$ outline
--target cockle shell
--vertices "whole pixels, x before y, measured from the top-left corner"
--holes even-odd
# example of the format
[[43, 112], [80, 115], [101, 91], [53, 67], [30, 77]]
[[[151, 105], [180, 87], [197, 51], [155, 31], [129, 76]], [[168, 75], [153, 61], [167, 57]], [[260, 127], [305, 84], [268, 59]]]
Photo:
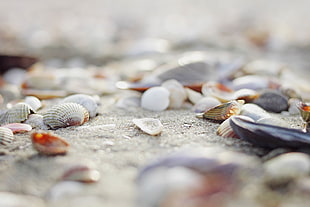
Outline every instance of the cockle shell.
[[162, 87], [166, 88], [170, 93], [169, 100], [170, 100], [169, 104], [169, 108], [176, 109], [181, 108], [181, 107], [187, 98], [187, 95], [185, 90], [182, 84], [177, 81], [178, 80], [170, 79], [172, 80], [168, 80], [163, 83], [162, 82]]
[[95, 117], [97, 113], [98, 105], [96, 101], [92, 96], [84, 94], [76, 94], [67, 97], [63, 99], [63, 103], [76, 103], [81, 105], [87, 109], [91, 118]]
[[26, 96], [24, 100], [24, 102], [28, 104], [31, 108], [35, 110], [35, 111], [41, 108], [42, 107], [42, 103], [41, 102], [37, 97], [33, 96]]
[[161, 133], [163, 129], [163, 126], [160, 120], [151, 118], [142, 118], [140, 119], [134, 119], [132, 120], [136, 126], [138, 126], [141, 130], [150, 135], [157, 135]]
[[166, 88], [162, 87], [153, 87], [144, 92], [141, 98], [141, 107], [152, 111], [162, 111], [168, 108], [170, 101], [169, 99], [170, 93]]
[[33, 146], [39, 153], [47, 155], [51, 155], [66, 154], [68, 150], [69, 146], [69, 144], [67, 141], [60, 137], [51, 133], [41, 132], [34, 132], [31, 136]]
[[14, 138], [13, 132], [8, 128], [4, 127], [0, 127], [0, 144], [5, 145], [6, 145], [12, 142]]
[[310, 123], [310, 103], [306, 103], [300, 102], [297, 104], [297, 106], [300, 112], [302, 118], [305, 122]]
[[76, 126], [81, 125], [89, 120], [89, 114], [87, 110], [81, 105], [76, 103], [63, 103], [56, 105], [49, 109], [43, 116], [43, 122], [51, 128], [53, 129], [62, 128], [60, 127]]
[[234, 115], [236, 115], [240, 114], [241, 109], [244, 102], [243, 100], [237, 100], [239, 101], [234, 100], [232, 101], [218, 105], [205, 112], [204, 111], [203, 117], [208, 119], [217, 120], [225, 120]]
[[232, 117], [237, 117], [244, 120], [253, 121], [253, 122], [255, 121], [251, 118], [246, 116], [238, 115], [234, 115], [236, 116], [231, 116], [231, 117], [227, 119], [223, 122], [221, 124], [218, 128], [217, 131], [217, 135], [221, 136], [227, 138], [225, 137], [235, 138], [239, 138], [237, 134], [236, 134], [231, 126], [230, 122]]
[[4, 127], [9, 129], [14, 133], [18, 133], [31, 131], [32, 129], [31, 125], [23, 123], [11, 123], [9, 124], [3, 125], [0, 127]]
[[36, 112], [27, 104], [25, 103], [18, 103], [11, 108], [7, 110], [7, 112], [2, 115], [0, 120], [0, 124], [15, 123], [19, 123], [25, 121], [31, 113], [32, 114]]

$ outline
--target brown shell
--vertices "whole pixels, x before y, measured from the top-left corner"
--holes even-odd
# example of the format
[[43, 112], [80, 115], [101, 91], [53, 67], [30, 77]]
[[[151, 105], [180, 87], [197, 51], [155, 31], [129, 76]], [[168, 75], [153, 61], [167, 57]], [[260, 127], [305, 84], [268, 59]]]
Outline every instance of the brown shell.
[[205, 112], [204, 111], [203, 117], [207, 119], [218, 120], [225, 120], [234, 115], [236, 115], [240, 114], [241, 108], [244, 103], [244, 101], [242, 100], [234, 100], [232, 101], [218, 105]]

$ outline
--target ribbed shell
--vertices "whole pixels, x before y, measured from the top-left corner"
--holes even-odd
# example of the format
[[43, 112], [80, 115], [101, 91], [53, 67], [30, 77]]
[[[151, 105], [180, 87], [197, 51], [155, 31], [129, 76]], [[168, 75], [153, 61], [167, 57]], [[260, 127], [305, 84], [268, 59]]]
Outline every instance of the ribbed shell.
[[76, 126], [81, 125], [87, 121], [89, 120], [89, 114], [87, 110], [81, 105], [76, 103], [64, 103], [56, 105], [47, 111], [43, 116], [43, 122], [51, 128], [54, 129], [71, 126]]
[[95, 117], [97, 113], [98, 105], [93, 97], [85, 94], [76, 94], [67, 97], [63, 99], [63, 103], [76, 103], [81, 105], [87, 109], [90, 117]]
[[25, 103], [17, 103], [17, 104], [12, 107], [13, 108], [8, 109], [8, 111], [1, 116], [0, 123], [1, 125], [11, 123], [19, 123], [25, 121], [31, 113], [32, 114], [36, 112], [27, 104]]
[[215, 120], [225, 120], [234, 115], [236, 115], [240, 114], [241, 109], [242, 105], [245, 102], [242, 100], [234, 101], [236, 100], [232, 101], [218, 105], [205, 112], [203, 115], [204, 118]]
[[6, 145], [12, 142], [14, 138], [13, 132], [9, 129], [4, 127], [0, 127], [0, 144], [5, 145]]
[[221, 136], [227, 138], [225, 137], [235, 138], [239, 138], [237, 134], [234, 131], [231, 126], [230, 122], [232, 117], [238, 117], [244, 120], [253, 121], [254, 123], [254, 120], [252, 118], [240, 115], [235, 115], [237, 116], [233, 116], [228, 119], [227, 119], [223, 122], [221, 124], [217, 130], [217, 135]]
[[299, 102], [297, 105], [298, 110], [299, 108], [300, 114], [302, 118], [305, 122], [310, 123], [310, 105], [309, 103], [305, 103]]

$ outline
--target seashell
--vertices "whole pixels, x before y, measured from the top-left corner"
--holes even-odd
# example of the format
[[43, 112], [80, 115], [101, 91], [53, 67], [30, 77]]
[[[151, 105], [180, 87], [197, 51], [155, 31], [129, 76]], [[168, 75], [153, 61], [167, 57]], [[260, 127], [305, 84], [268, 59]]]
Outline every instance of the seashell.
[[26, 96], [34, 96], [40, 99], [41, 100], [47, 99], [62, 98], [66, 96], [67, 96], [67, 92], [64, 90], [48, 90], [28, 89], [22, 89], [22, 94]]
[[214, 82], [208, 82], [204, 84], [203, 85], [201, 91], [204, 96], [211, 96], [216, 98], [222, 102], [226, 102], [235, 99], [234, 95], [233, 90], [224, 85], [220, 83]]
[[208, 111], [210, 109], [215, 107], [216, 106], [221, 104], [221, 102], [217, 99], [213, 97], [205, 97], [203, 98], [196, 103], [193, 107], [194, 112], [197, 113], [202, 113]]
[[250, 89], [240, 89], [236, 91], [235, 91], [233, 95], [235, 99], [239, 100], [243, 100], [247, 103], [252, 102], [259, 97], [259, 93], [254, 90]]
[[231, 122], [230, 121], [232, 127], [235, 132], [240, 138], [245, 140], [257, 146], [269, 148], [273, 149], [274, 148], [284, 147], [285, 148], [305, 148], [310, 147], [310, 133], [305, 133], [299, 130], [270, 125], [256, 123], [244, 120], [237, 117], [232, 117]]
[[134, 124], [147, 134], [155, 136], [161, 133], [163, 129], [163, 126], [160, 120], [151, 118], [142, 118], [140, 119], [134, 119], [132, 120]]
[[46, 155], [53, 155], [66, 154], [68, 150], [69, 146], [69, 143], [62, 138], [58, 136], [51, 133], [39, 132], [35, 132], [31, 135], [32, 143], [33, 147], [40, 153]]
[[25, 103], [18, 103], [11, 108], [7, 110], [7, 112], [2, 115], [0, 120], [0, 124], [15, 123], [19, 123], [25, 121], [31, 113], [32, 114], [36, 112], [27, 104]]
[[92, 183], [96, 182], [100, 179], [100, 175], [99, 171], [88, 165], [80, 164], [76, 165], [74, 165], [65, 170], [64, 174], [62, 175], [61, 180], [68, 180], [81, 182], [88, 183]]
[[262, 118], [256, 121], [257, 122], [255, 123], [266, 124], [277, 126], [289, 128], [290, 126], [289, 124], [281, 119], [273, 117], [266, 117]]
[[236, 115], [240, 114], [241, 109], [244, 102], [243, 100], [234, 101], [236, 100], [232, 101], [218, 105], [214, 107], [203, 113], [203, 117], [208, 119], [217, 120], [225, 120], [234, 115]]
[[36, 111], [42, 107], [42, 103], [41, 102], [37, 97], [33, 96], [26, 96], [24, 100], [24, 102], [30, 106], [30, 107]]
[[77, 94], [69, 96], [65, 98], [64, 98], [62, 102], [65, 103], [76, 103], [81, 105], [87, 109], [91, 118], [95, 117], [97, 113], [98, 105], [95, 99], [91, 96], [84, 94]]
[[6, 145], [12, 142], [14, 138], [13, 132], [8, 128], [4, 127], [0, 127], [0, 144], [5, 145]]
[[292, 98], [291, 97], [288, 101], [289, 106], [288, 111], [290, 115], [299, 115], [300, 113], [300, 111], [297, 105], [300, 103], [300, 99]]
[[284, 65], [281, 63], [267, 60], [259, 59], [260, 60], [255, 60], [248, 63], [239, 71], [239, 75], [241, 76], [252, 75], [270, 76], [277, 77], [282, 73], [284, 69]]
[[29, 124], [21, 123], [12, 123], [4, 125], [0, 126], [3, 127], [10, 129], [14, 134], [16, 133], [27, 132], [32, 130], [32, 128]]
[[310, 132], [310, 104], [308, 103], [299, 102], [298, 104], [297, 102], [297, 108], [299, 109], [300, 113], [301, 116], [304, 122], [304, 125], [303, 130], [309, 132]]
[[248, 103], [246, 105], [245, 103], [242, 107], [240, 114], [241, 115], [247, 116], [251, 118], [255, 121], [256, 121], [262, 118], [267, 118], [271, 117], [269, 113], [257, 105], [256, 104]]
[[255, 100], [253, 102], [267, 111], [273, 112], [276, 113], [280, 113], [280, 112], [288, 110], [289, 105], [288, 104], [288, 98], [283, 95], [277, 91], [271, 90], [267, 90], [269, 91], [265, 91]]
[[279, 86], [279, 85], [276, 81], [264, 76], [254, 75], [247, 75], [249, 76], [244, 76], [237, 78], [232, 81], [232, 88], [235, 90], [244, 89], [244, 88], [248, 89], [257, 90], [272, 88], [278, 88]]
[[155, 111], [162, 111], [168, 108], [170, 101], [169, 96], [170, 98], [170, 93], [166, 88], [162, 87], [153, 87], [144, 92], [141, 98], [141, 107], [148, 110]]
[[35, 70], [34, 70], [28, 73], [24, 82], [22, 86], [25, 89], [29, 89], [48, 90], [59, 90], [62, 84], [61, 85], [61, 81], [55, 74], [45, 70], [39, 69]]
[[48, 126], [44, 124], [43, 119], [43, 115], [37, 114], [30, 114], [28, 118], [28, 119], [23, 123], [28, 124], [33, 128], [39, 129], [46, 130], [49, 128]]
[[62, 103], [54, 106], [44, 113], [43, 118], [43, 122], [51, 128], [54, 129], [71, 126], [77, 126], [81, 125], [89, 120], [89, 114], [85, 108], [79, 104], [75, 103]]
[[192, 104], [196, 104], [199, 100], [203, 98], [202, 94], [189, 88], [185, 88], [185, 90], [187, 94], [187, 96], [189, 100]]
[[185, 90], [183, 86], [177, 81], [173, 79], [172, 80], [168, 80], [164, 82], [163, 82], [161, 86], [165, 88], [170, 92], [169, 101], [169, 108], [176, 109], [181, 108], [181, 107], [187, 98], [187, 95]]
[[221, 136], [227, 138], [225, 137], [235, 138], [239, 138], [237, 134], [234, 131], [231, 126], [230, 122], [232, 117], [238, 117], [238, 118], [254, 122], [254, 120], [249, 117], [240, 115], [234, 115], [227, 119], [223, 122], [220, 125], [217, 130], [217, 135]]

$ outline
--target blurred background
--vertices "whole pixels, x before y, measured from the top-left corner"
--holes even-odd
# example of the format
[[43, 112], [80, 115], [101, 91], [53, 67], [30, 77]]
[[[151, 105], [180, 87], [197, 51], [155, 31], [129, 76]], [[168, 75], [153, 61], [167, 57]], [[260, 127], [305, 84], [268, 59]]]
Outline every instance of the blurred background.
[[257, 50], [267, 52], [300, 50], [307, 52], [310, 45], [310, 15], [309, 11], [310, 1], [306, 0], [287, 1], [279, 0], [216, 0], [112, 0], [90, 0], [86, 1], [66, 0], [59, 1], [55, 0], [29, 0], [25, 1], [13, 0], [0, 0], [0, 52], [8, 54], [29, 54], [37, 56], [43, 59], [81, 57], [98, 64], [107, 57], [120, 57], [150, 52], [164, 52], [182, 49], [211, 47], [248, 52]]

